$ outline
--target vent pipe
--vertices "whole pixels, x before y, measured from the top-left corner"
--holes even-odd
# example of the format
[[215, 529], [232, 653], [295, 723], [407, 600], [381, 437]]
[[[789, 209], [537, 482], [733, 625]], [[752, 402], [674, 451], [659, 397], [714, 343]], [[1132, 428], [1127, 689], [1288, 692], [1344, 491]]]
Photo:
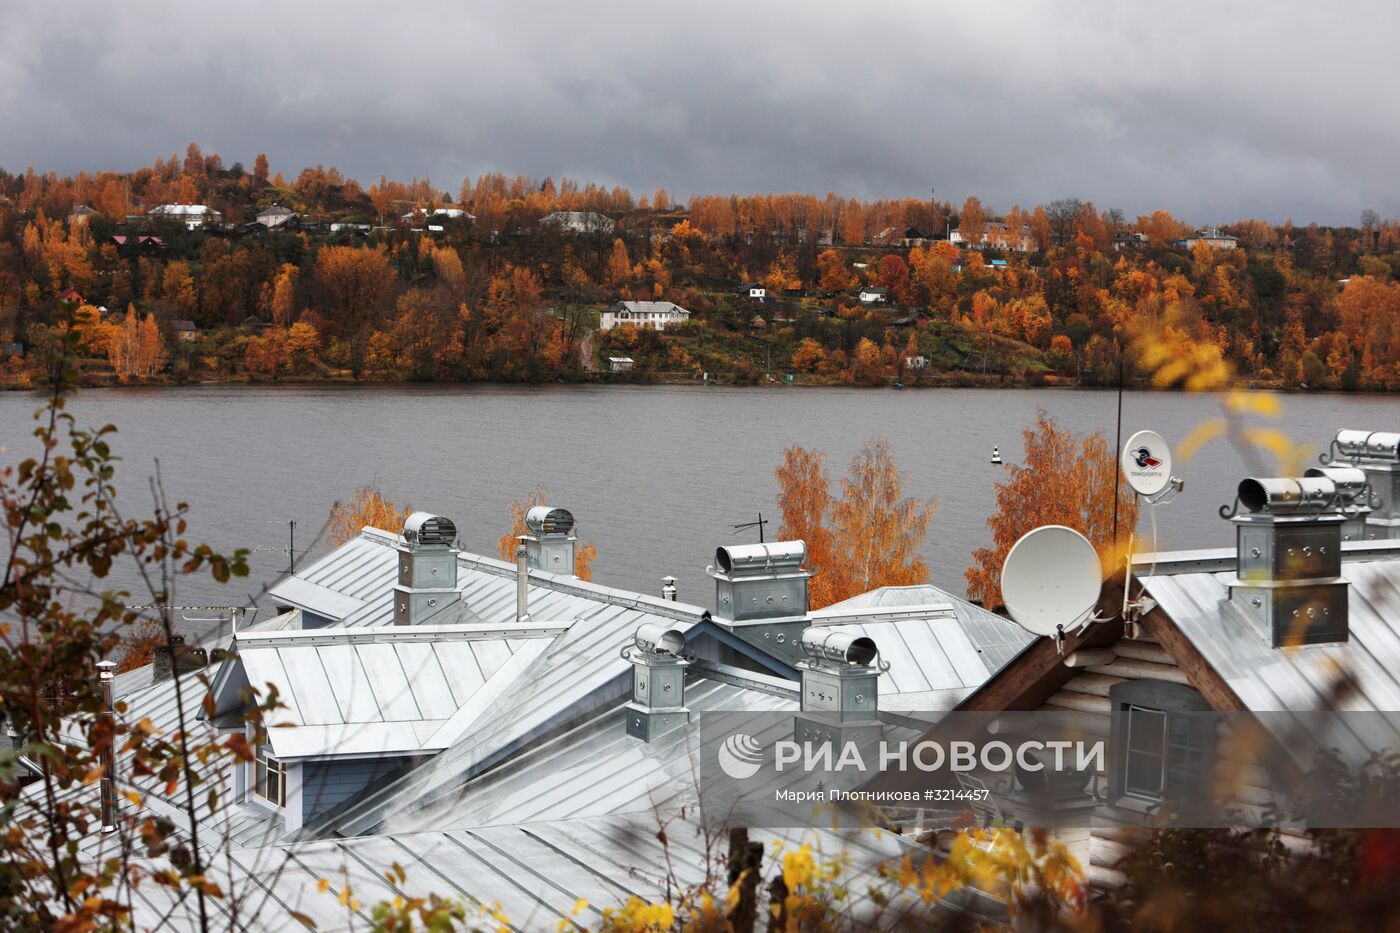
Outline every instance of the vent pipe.
[[1299, 478], [1247, 478], [1239, 484], [1235, 507], [1222, 507], [1219, 514], [1235, 523], [1237, 536], [1237, 575], [1229, 585], [1230, 601], [1258, 626], [1264, 638], [1274, 647], [1344, 642], [1348, 640], [1348, 583], [1341, 576], [1342, 528], [1370, 492], [1355, 485], [1355, 475], [1336, 476], [1317, 475]]
[[856, 743], [860, 747], [878, 740], [880, 733], [878, 718], [878, 677], [888, 669], [888, 664], [880, 662], [876, 643], [868, 636], [842, 631], [837, 625], [812, 625], [802, 631], [799, 642], [803, 658], [797, 665], [801, 673], [800, 714], [795, 718], [795, 741], [811, 745]]
[[101, 804], [101, 834], [106, 835], [116, 832], [116, 814], [117, 808], [115, 778], [115, 757], [116, 725], [113, 694], [113, 672], [116, 666], [114, 662], [105, 660], [98, 663], [103, 707], [103, 717], [108, 727], [108, 734], [102, 748], [103, 775], [100, 788]]
[[670, 601], [677, 601], [678, 593], [676, 583], [676, 578], [668, 575], [662, 578], [661, 595], [663, 599]]
[[1368, 503], [1371, 510], [1353, 539], [1374, 540], [1400, 540], [1400, 432], [1375, 432], [1355, 430], [1340, 430], [1328, 449], [1319, 459], [1327, 467], [1354, 467], [1364, 472], [1373, 495]]
[[405, 522], [402, 532], [403, 544], [399, 546], [398, 582], [394, 589], [394, 623], [400, 625], [453, 621], [461, 604], [461, 595], [457, 589], [457, 553], [453, 547], [456, 536], [456, 526], [447, 518], [424, 512], [414, 512]]
[[627, 735], [649, 742], [659, 735], [687, 722], [690, 716], [684, 698], [685, 672], [688, 662], [683, 655], [686, 643], [683, 631], [648, 622], [637, 629], [632, 644], [623, 648], [622, 656], [633, 663], [633, 698], [625, 707]]
[[528, 579], [529, 568], [527, 545], [523, 541], [516, 546], [515, 556], [517, 573], [516, 578], [516, 623], [524, 623], [529, 620], [528, 605]]
[[779, 618], [804, 617], [808, 609], [808, 580], [811, 574], [802, 567], [806, 556], [805, 543], [800, 540], [718, 548], [711, 573], [716, 582], [716, 617], [733, 623]]
[[527, 549], [530, 569], [565, 575], [574, 575], [577, 538], [574, 533], [575, 519], [567, 509], [541, 505], [533, 507], [526, 513], [525, 522], [528, 533], [521, 538]]

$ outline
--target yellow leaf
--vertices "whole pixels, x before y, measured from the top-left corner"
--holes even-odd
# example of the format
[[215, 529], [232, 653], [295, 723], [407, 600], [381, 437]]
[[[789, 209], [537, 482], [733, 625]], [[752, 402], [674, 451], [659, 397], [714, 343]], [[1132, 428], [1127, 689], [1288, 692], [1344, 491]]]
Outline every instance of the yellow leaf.
[[1254, 414], [1267, 417], [1276, 417], [1282, 413], [1282, 406], [1277, 396], [1271, 393], [1238, 391], [1227, 393], [1224, 402], [1226, 408], [1236, 414]]
[[576, 901], [572, 910], [571, 915], [576, 916], [588, 908], [588, 899], [580, 897]]
[[1211, 419], [1198, 425], [1178, 444], [1176, 452], [1179, 459], [1183, 462], [1189, 462], [1204, 444], [1217, 437], [1221, 436], [1225, 430], [1225, 422], [1221, 419]]
[[131, 790], [123, 790], [121, 795], [133, 804], [133, 806], [139, 807], [143, 806], [143, 798], [138, 792]]
[[1246, 443], [1269, 450], [1281, 459], [1286, 459], [1291, 455], [1293, 448], [1292, 442], [1281, 430], [1273, 428], [1266, 428], [1253, 427], [1242, 430], [1241, 437]]
[[317, 883], [317, 891], [322, 894], [326, 893], [330, 886], [329, 880], [325, 878], [320, 878]]

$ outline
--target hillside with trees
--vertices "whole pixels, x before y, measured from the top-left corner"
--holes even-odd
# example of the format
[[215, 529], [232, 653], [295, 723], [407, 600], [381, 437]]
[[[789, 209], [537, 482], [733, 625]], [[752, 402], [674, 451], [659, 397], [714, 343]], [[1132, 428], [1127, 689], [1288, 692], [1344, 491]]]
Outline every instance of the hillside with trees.
[[[663, 189], [646, 194], [574, 181], [487, 174], [447, 191], [425, 180], [360, 182], [320, 165], [287, 178], [258, 155], [251, 170], [190, 145], [187, 152], [123, 174], [0, 174], [0, 386], [43, 384], [56, 338], [76, 334], [86, 384], [301, 380], [547, 381], [628, 380], [862, 384], [1106, 384], [1118, 381], [1143, 382], [1143, 369], [1128, 349], [1143, 330], [1213, 348], [1250, 384], [1287, 388], [1394, 390], [1400, 384], [1400, 223], [1367, 212], [1353, 228], [1242, 220], [1204, 235], [1163, 210], [1134, 218], [1074, 198], [1000, 212], [973, 196], [959, 204], [917, 199], [865, 201], [834, 195], [703, 195], [679, 202]], [[599, 330], [600, 312], [620, 300], [674, 301], [691, 315], [659, 331], [625, 325]], [[203, 205], [208, 214], [151, 211], [162, 205]], [[631, 369], [610, 373], [609, 359], [626, 357]]]

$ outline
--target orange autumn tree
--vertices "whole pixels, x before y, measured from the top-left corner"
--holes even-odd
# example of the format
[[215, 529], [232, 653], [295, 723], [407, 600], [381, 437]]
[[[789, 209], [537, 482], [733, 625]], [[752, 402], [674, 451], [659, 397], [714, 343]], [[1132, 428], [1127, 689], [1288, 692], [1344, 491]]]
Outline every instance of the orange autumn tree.
[[1003, 605], [999, 576], [1008, 551], [1021, 536], [1039, 526], [1051, 524], [1065, 525], [1083, 533], [1099, 552], [1105, 577], [1117, 569], [1127, 551], [1138, 513], [1138, 499], [1129, 486], [1121, 483], [1117, 496], [1117, 539], [1114, 535], [1114, 487], [1118, 469], [1117, 456], [1102, 433], [1081, 437], [1062, 429], [1043, 410], [1038, 413], [1036, 424], [1023, 430], [1026, 457], [1025, 466], [1009, 465], [1008, 481], [996, 484], [997, 512], [986, 522], [993, 532], [993, 545], [975, 550], [972, 565], [967, 569], [968, 595], [990, 609]]
[[937, 501], [904, 496], [904, 475], [899, 472], [887, 440], [870, 440], [854, 456], [848, 475], [840, 480], [841, 499], [833, 499], [823, 451], [809, 451], [797, 445], [784, 451], [784, 462], [775, 470], [780, 489], [778, 503], [782, 518], [778, 536], [783, 540], [804, 540], [807, 546], [807, 564], [815, 573], [808, 590], [811, 609], [820, 608], [878, 587], [910, 585], [928, 582], [929, 570], [920, 553]]
[[369, 526], [398, 534], [412, 511], [409, 506], [400, 507], [383, 496], [377, 485], [369, 484], [357, 490], [348, 502], [337, 501], [332, 507], [327, 522], [328, 544], [334, 548], [358, 536], [363, 528]]
[[[525, 523], [525, 516], [532, 507], [548, 503], [548, 490], [538, 484], [524, 499], [511, 500], [508, 504], [511, 520], [511, 530], [498, 539], [498, 555], [501, 560], [513, 561], [518, 537], [530, 533]], [[581, 580], [592, 581], [591, 565], [597, 555], [597, 547], [592, 543], [578, 542], [575, 547], [575, 558], [574, 575]]]

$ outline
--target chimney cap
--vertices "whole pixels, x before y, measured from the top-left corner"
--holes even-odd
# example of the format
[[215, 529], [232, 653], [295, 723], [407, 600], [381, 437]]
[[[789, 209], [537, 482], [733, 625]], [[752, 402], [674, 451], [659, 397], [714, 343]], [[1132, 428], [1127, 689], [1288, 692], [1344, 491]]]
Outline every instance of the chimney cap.
[[412, 513], [405, 522], [403, 529], [403, 536], [411, 546], [451, 546], [457, 535], [455, 524], [448, 518], [421, 511]]
[[723, 573], [735, 576], [745, 576], [758, 574], [799, 570], [806, 558], [805, 542], [799, 540], [780, 542], [717, 547], [714, 565]]
[[1330, 466], [1328, 467], [1311, 467], [1305, 471], [1305, 478], [1327, 478], [1335, 484], [1337, 498], [1349, 504], [1354, 503], [1360, 498], [1363, 505], [1370, 505], [1366, 500], [1369, 489], [1369, 479], [1365, 471], [1358, 467], [1342, 466]]
[[1359, 430], [1339, 430], [1333, 442], [1334, 451], [1345, 458], [1354, 460], [1361, 459], [1387, 461], [1393, 462], [1400, 461], [1400, 432], [1374, 432]]
[[685, 635], [678, 629], [669, 629], [657, 623], [645, 623], [637, 628], [635, 635], [635, 646], [641, 651], [660, 656], [672, 656], [679, 657], [685, 646]]
[[869, 667], [878, 658], [878, 650], [874, 640], [866, 636], [841, 632], [830, 626], [811, 625], [805, 629], [800, 638], [801, 650], [812, 660], [856, 667]]
[[1325, 476], [1308, 476], [1301, 478], [1284, 477], [1268, 478], [1246, 478], [1240, 482], [1237, 492], [1238, 503], [1249, 512], [1259, 514], [1293, 514], [1324, 511], [1334, 506], [1338, 497], [1337, 483]]
[[531, 508], [526, 514], [525, 521], [527, 528], [536, 535], [547, 534], [555, 534], [566, 535], [572, 531], [576, 521], [568, 510], [544, 505], [539, 505]]

